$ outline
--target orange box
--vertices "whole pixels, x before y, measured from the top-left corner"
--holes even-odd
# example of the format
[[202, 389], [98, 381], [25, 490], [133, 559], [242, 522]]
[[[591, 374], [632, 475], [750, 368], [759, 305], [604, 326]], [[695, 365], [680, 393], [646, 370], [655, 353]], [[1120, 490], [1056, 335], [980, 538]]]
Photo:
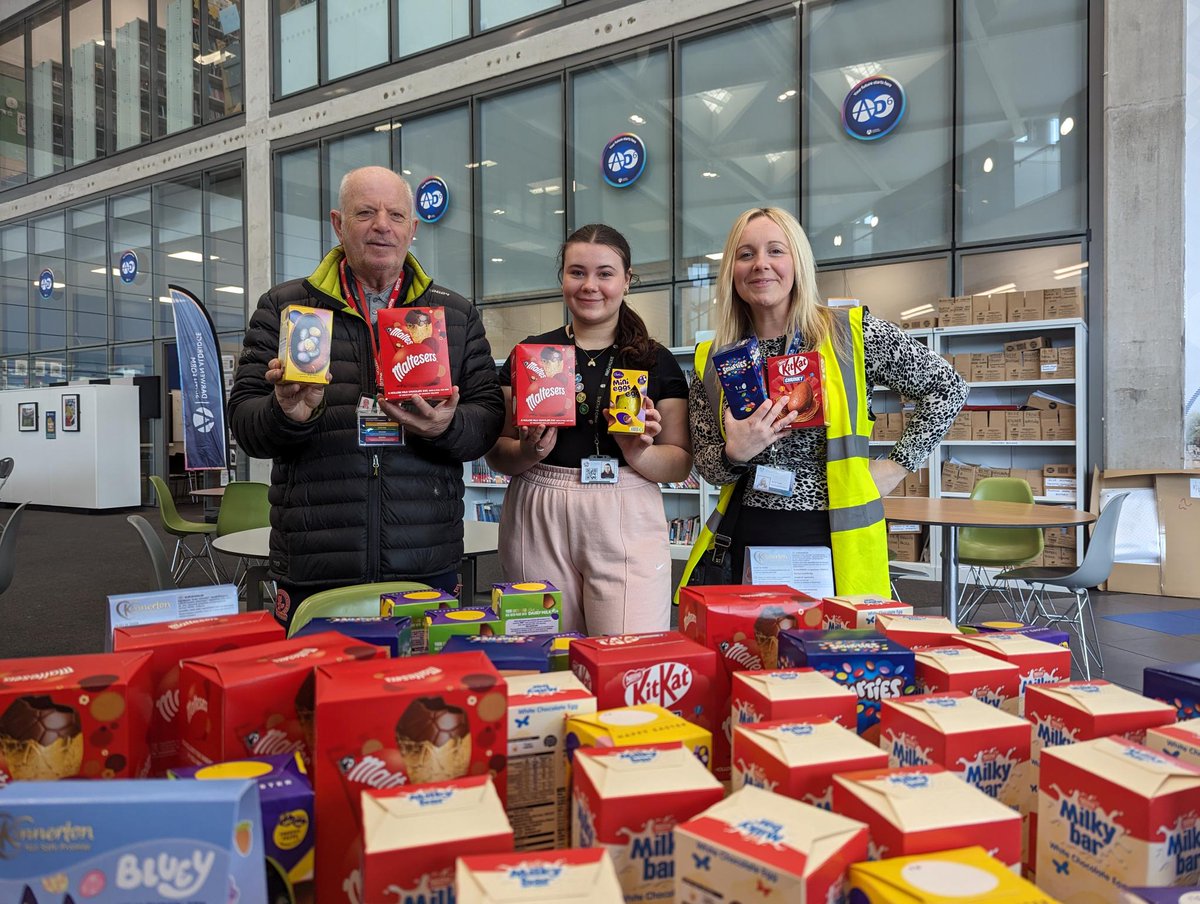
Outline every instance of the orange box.
[[810, 667], [769, 671], [739, 671], [732, 674], [731, 715], [734, 724], [779, 721], [803, 722], [821, 718], [840, 724], [851, 730], [856, 730], [858, 697], [853, 691]]
[[915, 649], [917, 690], [920, 695], [956, 691], [962, 692], [1011, 714], [1017, 714], [1020, 695], [1020, 669], [1015, 665], [969, 647], [948, 645]]
[[790, 629], [820, 629], [823, 617], [821, 601], [785, 585], [710, 585], [680, 588], [678, 625], [685, 636], [717, 652], [729, 673], [745, 669], [775, 669], [778, 665], [778, 638], [780, 631]]
[[828, 597], [823, 599], [824, 628], [866, 629], [875, 627], [877, 616], [884, 614], [895, 615], [912, 615], [914, 608], [910, 605], [869, 594]]
[[517, 426], [574, 426], [576, 421], [575, 378], [575, 346], [519, 344], [514, 348], [511, 375], [514, 422]]
[[451, 367], [446, 336], [445, 311], [440, 307], [398, 307], [381, 309], [378, 313], [378, 366], [382, 376], [384, 398], [391, 400], [404, 400], [419, 396], [426, 400], [448, 398], [452, 395]]
[[909, 614], [880, 613], [876, 615], [875, 628], [886, 637], [915, 650], [917, 646], [941, 645], [951, 643], [953, 638], [961, 634], [958, 628], [946, 618], [942, 616], [921, 616]]
[[765, 363], [765, 373], [769, 400], [773, 402], [783, 397], [788, 398], [785, 413], [797, 412], [797, 418], [791, 425], [791, 429], [825, 427], [827, 423], [824, 404], [824, 362], [819, 352], [767, 357]]
[[326, 384], [329, 370], [332, 335], [333, 310], [298, 305], [288, 305], [281, 313], [278, 350], [278, 357], [283, 367], [282, 382]]

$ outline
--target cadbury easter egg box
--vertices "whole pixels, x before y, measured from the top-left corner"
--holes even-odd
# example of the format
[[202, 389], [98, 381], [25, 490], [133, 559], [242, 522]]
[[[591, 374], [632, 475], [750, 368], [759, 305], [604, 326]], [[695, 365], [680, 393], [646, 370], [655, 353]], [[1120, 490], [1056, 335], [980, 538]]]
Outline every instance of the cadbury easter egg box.
[[643, 400], [647, 397], [648, 383], [648, 371], [616, 368], [611, 373], [609, 392], [609, 412], [612, 418], [608, 428], [609, 433], [641, 434], [645, 432], [645, 421], [642, 415]]

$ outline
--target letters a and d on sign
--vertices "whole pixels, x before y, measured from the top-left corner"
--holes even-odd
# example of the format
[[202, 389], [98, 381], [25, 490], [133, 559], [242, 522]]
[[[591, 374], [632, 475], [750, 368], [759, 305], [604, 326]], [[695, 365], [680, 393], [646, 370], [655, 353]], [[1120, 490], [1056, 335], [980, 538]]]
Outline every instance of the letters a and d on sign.
[[418, 186], [416, 193], [416, 201], [417, 215], [422, 222], [433, 223], [441, 219], [448, 210], [449, 200], [449, 192], [448, 187], [444, 180], [439, 177], [431, 176], [422, 181]]
[[133, 283], [138, 274], [139, 263], [137, 255], [133, 250], [127, 250], [120, 256], [118, 272], [122, 283], [129, 284]]
[[634, 133], [622, 133], [609, 140], [603, 151], [602, 170], [606, 183], [617, 188], [626, 188], [633, 184], [642, 174], [645, 168], [647, 157], [645, 143]]
[[849, 90], [842, 104], [842, 120], [846, 132], [855, 139], [867, 141], [880, 139], [895, 129], [903, 116], [906, 108], [906, 98], [904, 90], [899, 82], [887, 76], [877, 75], [860, 81]]

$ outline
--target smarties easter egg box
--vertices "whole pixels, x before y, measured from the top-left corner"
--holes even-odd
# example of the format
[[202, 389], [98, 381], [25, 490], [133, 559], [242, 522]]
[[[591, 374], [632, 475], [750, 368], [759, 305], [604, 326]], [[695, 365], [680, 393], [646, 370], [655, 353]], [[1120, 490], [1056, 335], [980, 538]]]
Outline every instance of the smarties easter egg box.
[[445, 312], [442, 307], [394, 307], [378, 311], [378, 364], [383, 383], [384, 397], [389, 400], [404, 400], [419, 396], [426, 400], [450, 398], [452, 392], [451, 369], [446, 335]]
[[281, 313], [278, 355], [283, 367], [283, 382], [327, 384], [332, 338], [333, 311], [298, 305], [289, 305]]

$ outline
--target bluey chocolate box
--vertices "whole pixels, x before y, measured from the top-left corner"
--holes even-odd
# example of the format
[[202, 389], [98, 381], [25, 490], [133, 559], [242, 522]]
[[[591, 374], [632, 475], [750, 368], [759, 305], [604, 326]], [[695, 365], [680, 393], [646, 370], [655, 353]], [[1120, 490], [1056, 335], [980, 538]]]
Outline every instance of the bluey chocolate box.
[[960, 691], [1010, 714], [1017, 714], [1020, 695], [1020, 669], [1015, 665], [966, 646], [950, 646], [924, 647], [915, 650], [917, 693], [926, 694]]
[[518, 426], [574, 426], [576, 421], [575, 378], [575, 346], [519, 344], [513, 348], [511, 374], [514, 424]]
[[826, 426], [827, 422], [824, 403], [824, 362], [820, 353], [815, 351], [802, 353], [768, 357], [765, 363], [765, 369], [768, 397], [772, 401], [786, 398], [785, 414], [796, 412], [796, 420], [790, 425], [792, 430]]
[[1200, 662], [1167, 664], [1161, 667], [1145, 667], [1143, 671], [1143, 696], [1163, 701], [1175, 706], [1178, 721], [1189, 720], [1200, 716]]
[[876, 617], [882, 614], [899, 615], [913, 615], [913, 609], [911, 605], [869, 594], [828, 597], [823, 599], [824, 629], [874, 629], [876, 625]]
[[710, 366], [714, 367], [717, 378], [721, 385], [731, 412], [736, 419], [745, 419], [768, 399], [767, 388], [762, 374], [763, 358], [756, 336], [751, 336], [730, 346], [712, 353], [710, 359]]
[[860, 737], [852, 730], [820, 717], [804, 721], [774, 721], [735, 726], [733, 742], [732, 790], [737, 790], [747, 784], [828, 810], [832, 809], [832, 782], [834, 773], [886, 768], [889, 754]]
[[734, 901], [748, 902], [775, 901], [791, 904], [821, 904], [844, 900], [848, 867], [867, 856], [867, 828], [863, 823], [747, 785], [675, 829], [676, 877], [674, 899], [681, 902]]
[[1018, 712], [1023, 714], [1025, 692], [1029, 685], [1061, 683], [1070, 679], [1071, 659], [1070, 651], [1056, 645], [1017, 634], [995, 633], [963, 634], [955, 642], [1015, 665], [1019, 668], [1019, 692]]
[[392, 658], [412, 655], [412, 619], [408, 616], [393, 616], [386, 617], [354, 617], [348, 616], [313, 618], [291, 636], [298, 637], [307, 636], [328, 631], [335, 631], [355, 640], [385, 648]]
[[502, 621], [503, 634], [511, 635], [544, 635], [557, 633], [561, 624], [562, 593], [552, 583], [540, 581], [526, 581], [515, 583], [498, 583], [492, 585], [492, 608]]
[[645, 421], [642, 413], [643, 403], [647, 396], [649, 371], [620, 368], [613, 368], [609, 382], [609, 412], [611, 420], [608, 426], [608, 433], [641, 434], [645, 432]]
[[710, 732], [655, 704], [643, 704], [635, 706], [622, 707], [586, 714], [567, 716], [566, 752], [569, 760], [575, 750], [584, 747], [596, 748], [642, 746], [650, 744], [680, 743], [694, 754], [700, 762], [711, 768], [712, 737]]
[[567, 720], [573, 717], [594, 715], [596, 711], [595, 697], [570, 673], [559, 672], [543, 675], [524, 675], [508, 678], [508, 815], [514, 831], [515, 847], [518, 851], [561, 849], [569, 845], [569, 786], [567, 760]]
[[113, 650], [117, 652], [151, 651], [150, 676], [153, 697], [148, 736], [151, 759], [150, 776], [160, 776], [173, 766], [180, 765], [181, 723], [176, 717], [180, 708], [179, 680], [181, 660], [285, 639], [284, 629], [267, 610], [238, 614], [116, 628], [113, 633]]
[[820, 600], [785, 585], [711, 585], [681, 588], [679, 596], [679, 629], [688, 637], [719, 653], [727, 671], [731, 674], [744, 669], [775, 669], [778, 665], [778, 640], [780, 631], [795, 628], [817, 628], [821, 626], [822, 612]]
[[86, 901], [90, 904], [154, 904], [171, 901], [205, 904], [267, 901], [263, 838], [257, 785], [252, 781], [177, 782], [149, 779], [112, 782], [62, 782], [20, 781], [0, 789], [0, 811], [3, 815], [4, 858], [0, 859], [0, 900], [23, 904], [42, 902]]
[[490, 607], [462, 607], [455, 609], [431, 609], [426, 611], [423, 623], [426, 652], [433, 653], [440, 652], [449, 638], [458, 635], [474, 635], [491, 636], [501, 633], [502, 629], [500, 618]]
[[377, 314], [378, 340], [378, 363], [383, 382], [383, 396], [390, 400], [404, 400], [419, 396], [425, 400], [449, 398], [452, 393], [451, 370], [447, 340], [444, 307], [396, 307], [382, 309]]
[[992, 904], [1059, 904], [1032, 884], [1019, 877], [980, 846], [856, 863], [849, 870], [851, 899], [856, 904], [959, 904], [964, 901], [986, 901]]
[[1030, 736], [1029, 723], [1014, 714], [1004, 712], [961, 692], [949, 692], [884, 701], [881, 721], [880, 745], [887, 753], [890, 767], [937, 764], [1005, 805], [1015, 808], [1031, 796]]
[[170, 778], [208, 781], [253, 779], [258, 788], [265, 855], [268, 867], [268, 901], [295, 900], [297, 887], [312, 882], [315, 838], [313, 789], [302, 759], [295, 753], [233, 761], [200, 767], [184, 767], [170, 770]]
[[0, 782], [75, 779], [145, 778], [151, 766], [146, 734], [151, 716], [152, 673], [151, 652], [144, 651], [0, 660]]
[[909, 649], [874, 632], [862, 630], [828, 630], [824, 631], [785, 631], [780, 640], [780, 661], [784, 667], [811, 667], [853, 691], [858, 699], [857, 732], [871, 742], [877, 741], [879, 734], [878, 722], [882, 701], [915, 693], [915, 656]]
[[443, 645], [440, 652], [445, 654], [476, 651], [484, 653], [501, 674], [508, 676], [543, 673], [549, 670], [548, 638], [540, 635], [455, 635], [448, 638]]
[[[355, 902], [453, 902], [456, 859], [461, 856], [512, 853], [513, 833], [492, 780], [484, 774], [441, 782], [363, 791], [361, 798], [361, 820], [363, 835], [361, 896], [348, 898]], [[323, 893], [317, 898], [324, 904], [326, 899]]]
[[612, 748], [582, 748], [574, 752], [572, 777], [571, 838], [576, 847], [603, 847], [609, 852], [627, 901], [661, 901], [673, 899], [675, 866], [673, 829], [677, 825], [690, 819], [724, 798], [724, 786], [680, 743], [634, 747]]
[[731, 715], [734, 725], [759, 722], [778, 721], [802, 722], [821, 717], [855, 731], [857, 726], [858, 695], [826, 675], [811, 668], [763, 671], [737, 671], [731, 677]]
[[333, 326], [333, 310], [299, 305], [288, 305], [281, 313], [279, 336], [278, 357], [283, 367], [282, 383], [315, 383], [323, 386], [328, 382]]
[[1016, 871], [1021, 861], [1021, 816], [938, 764], [839, 774], [834, 777], [834, 811], [869, 825], [869, 857], [873, 860], [941, 851], [965, 845], [983, 845], [1006, 866]]
[[952, 638], [961, 634], [958, 628], [944, 616], [926, 616], [909, 614], [876, 613], [875, 629], [884, 636], [910, 648], [921, 646], [940, 646], [952, 642]]
[[1147, 747], [1195, 766], [1200, 766], [1200, 722], [1188, 721], [1147, 729], [1144, 743]]
[[622, 904], [624, 896], [608, 850], [601, 848], [551, 850], [543, 853], [525, 852], [519, 855], [499, 854], [458, 857], [456, 870], [457, 904]]
[[1200, 806], [1200, 769], [1121, 738], [1101, 738], [1080, 743], [1046, 748], [1041, 753], [1037, 831], [1037, 882], [1042, 889], [1065, 902], [1120, 900], [1121, 889], [1128, 886], [1195, 885], [1200, 877], [1200, 827], [1196, 824]]

